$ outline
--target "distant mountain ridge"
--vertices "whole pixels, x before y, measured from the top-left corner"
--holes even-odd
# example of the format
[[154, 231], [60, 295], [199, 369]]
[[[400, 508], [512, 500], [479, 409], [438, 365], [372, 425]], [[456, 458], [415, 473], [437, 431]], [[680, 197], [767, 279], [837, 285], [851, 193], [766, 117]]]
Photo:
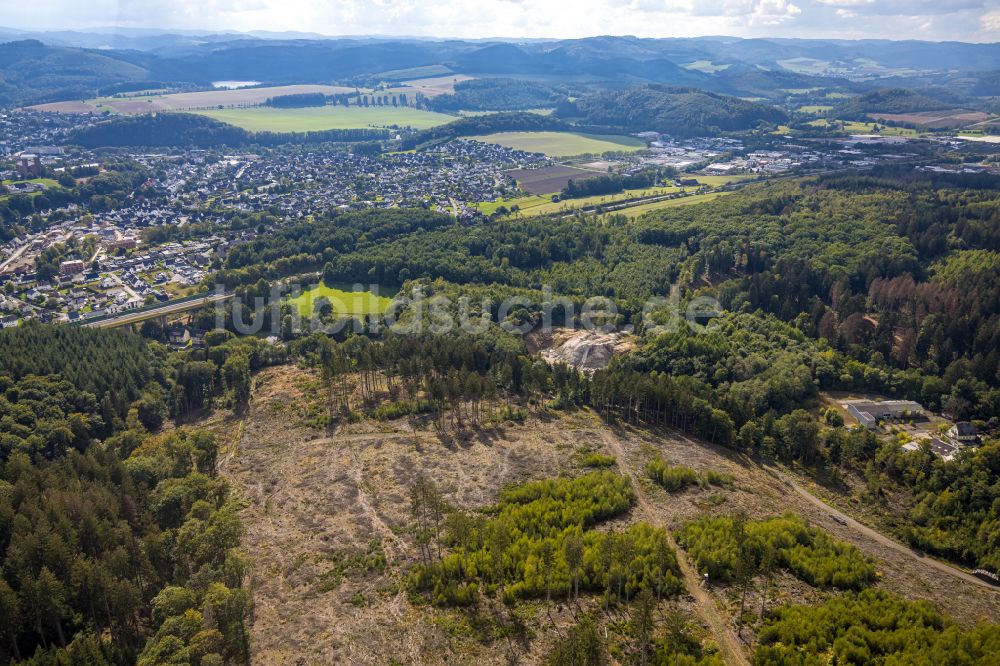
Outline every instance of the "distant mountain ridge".
[[47, 46], [36, 40], [28, 39], [0, 44], [0, 103], [33, 103], [63, 99], [77, 99], [93, 96], [100, 87], [148, 78], [148, 67], [134, 61], [127, 52], [107, 51]]
[[[301, 35], [272, 35], [128, 31], [31, 33], [0, 28], [0, 40], [14, 40], [0, 47], [0, 104], [82, 98], [108, 86], [133, 81], [161, 81], [202, 87], [220, 79], [251, 80], [274, 83], [378, 82], [378, 73], [425, 67], [443, 67], [452, 72], [487, 78], [525, 78], [606, 88], [648, 83], [695, 87], [717, 93], [779, 101], [781, 96], [820, 85], [849, 94], [890, 86], [889, 79], [906, 79], [908, 85], [939, 86], [963, 73], [962, 87], [969, 91], [992, 91], [1000, 60], [1000, 44], [776, 39], [744, 39], [724, 37], [653, 39], [605, 36], [567, 40], [435, 40], [395, 38], [305, 38]], [[49, 44], [29, 41], [41, 37]]]

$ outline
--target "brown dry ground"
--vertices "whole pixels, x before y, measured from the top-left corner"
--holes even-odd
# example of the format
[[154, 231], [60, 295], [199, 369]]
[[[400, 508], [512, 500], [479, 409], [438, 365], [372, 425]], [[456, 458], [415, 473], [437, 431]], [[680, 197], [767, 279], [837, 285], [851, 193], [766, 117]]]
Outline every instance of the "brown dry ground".
[[943, 128], [956, 128], [986, 121], [992, 117], [988, 114], [980, 111], [972, 111], [961, 109], [954, 110], [891, 114], [887, 113], [868, 114], [871, 118], [893, 122], [911, 123], [920, 126]]
[[539, 195], [559, 192], [566, 187], [569, 180], [593, 177], [602, 173], [570, 166], [557, 165], [538, 169], [524, 169], [510, 170], [505, 173], [516, 180], [520, 188], [533, 195]]
[[413, 94], [420, 93], [428, 97], [434, 97], [446, 94], [455, 94], [455, 84], [464, 81], [470, 80], [475, 77], [459, 74], [453, 74], [445, 76], [408, 80], [386, 90], [387, 94]]
[[[535, 413], [524, 423], [448, 436], [403, 420], [387, 423], [367, 421], [343, 426], [331, 433], [305, 426], [302, 405], [320, 402], [305, 370], [286, 365], [259, 373], [250, 408], [241, 417], [217, 416], [205, 424], [220, 434], [225, 449], [219, 468], [246, 500], [244, 548], [253, 561], [254, 618], [252, 640], [255, 664], [382, 664], [505, 663], [511, 655], [519, 663], [537, 663], [572, 619], [572, 609], [559, 604], [524, 603], [518, 612], [531, 632], [528, 641], [490, 641], [488, 616], [413, 604], [405, 591], [405, 574], [419, 556], [408, 530], [408, 484], [421, 472], [436, 480], [456, 507], [472, 511], [490, 505], [506, 484], [579, 472], [577, 451], [582, 447], [625, 456], [618, 460], [640, 480], [638, 490], [663, 524], [675, 528], [696, 516], [744, 511], [755, 519], [791, 510], [859, 547], [877, 561], [882, 586], [911, 598], [929, 598], [944, 612], [963, 624], [1000, 617], [1000, 594], [925, 571], [918, 560], [890, 552], [831, 519], [758, 466], [732, 452], [671, 433], [605, 425], [589, 409], [557, 414]], [[730, 473], [736, 480], [731, 488], [693, 489], [671, 495], [647, 480], [641, 468], [657, 453], [671, 463]], [[373, 548], [384, 550], [389, 563], [384, 571], [347, 570], [338, 584], [330, 584], [335, 563]], [[822, 594], [788, 576], [780, 576], [768, 603], [816, 601]], [[711, 591], [730, 627], [739, 601], [734, 590], [712, 586]], [[695, 618], [693, 597], [684, 595], [670, 605]], [[760, 597], [753, 593], [747, 607], [759, 609]], [[742, 633], [752, 643], [752, 630]]]

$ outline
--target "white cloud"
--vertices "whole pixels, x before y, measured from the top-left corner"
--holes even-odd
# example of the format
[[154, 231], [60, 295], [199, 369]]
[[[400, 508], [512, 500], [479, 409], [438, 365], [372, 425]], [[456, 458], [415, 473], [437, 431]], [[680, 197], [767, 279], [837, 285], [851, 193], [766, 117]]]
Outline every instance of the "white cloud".
[[818, 4], [836, 7], [859, 7], [873, 4], [874, 0], [817, 0]]
[[900, 39], [1000, 40], [1000, 15], [995, 0], [576, 0], [571, 4], [565, 0], [87, 0], [47, 0], [30, 4], [21, 0], [0, 0], [0, 25], [24, 28], [89, 28], [112, 25], [166, 29], [306, 31], [332, 35], [396, 35], [438, 37], [578, 37], [601, 34], [628, 34], [651, 37], [727, 34], [738, 36], [862, 37]]
[[983, 28], [987, 31], [990, 31], [1000, 33], [1000, 11], [992, 11], [983, 15], [980, 20]]
[[756, 3], [750, 15], [749, 25], [777, 25], [790, 20], [801, 14], [800, 7], [785, 0], [762, 0]]

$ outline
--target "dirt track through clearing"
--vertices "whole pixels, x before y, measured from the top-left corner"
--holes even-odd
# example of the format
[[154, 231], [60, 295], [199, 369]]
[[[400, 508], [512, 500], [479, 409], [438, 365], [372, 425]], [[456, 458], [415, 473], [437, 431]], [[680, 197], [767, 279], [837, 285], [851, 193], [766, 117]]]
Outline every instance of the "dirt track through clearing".
[[838, 522], [853, 528], [882, 545], [908, 556], [918, 561], [922, 566], [935, 569], [960, 579], [965, 582], [971, 583], [1000, 594], [1000, 589], [972, 575], [931, 557], [921, 555], [904, 545], [867, 526], [824, 502], [778, 469], [765, 465], [763, 469], [784, 482], [798, 493], [807, 499], [810, 503], [824, 511]]
[[727, 663], [749, 666], [749, 662], [738, 639], [721, 616], [713, 599], [703, 587], [702, 582], [693, 566], [688, 560], [685, 552], [679, 547], [669, 529], [646, 496], [635, 472], [629, 463], [627, 454], [620, 440], [611, 433], [604, 432], [602, 435], [605, 445], [617, 458], [621, 469], [630, 479], [635, 490], [638, 507], [648, 522], [665, 530], [669, 544], [677, 554], [677, 559], [686, 588], [695, 600], [697, 612], [710, 628], [724, 654]]

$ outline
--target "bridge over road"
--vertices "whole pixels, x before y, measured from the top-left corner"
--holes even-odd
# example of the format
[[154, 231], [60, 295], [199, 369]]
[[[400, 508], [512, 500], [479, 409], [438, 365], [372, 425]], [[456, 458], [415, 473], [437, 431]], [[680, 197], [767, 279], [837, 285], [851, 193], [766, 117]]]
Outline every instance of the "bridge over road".
[[200, 309], [225, 301], [233, 297], [233, 292], [220, 293], [212, 292], [178, 299], [130, 310], [113, 315], [108, 315], [81, 322], [77, 325], [93, 328], [115, 328], [141, 323], [148, 320], [159, 319]]

